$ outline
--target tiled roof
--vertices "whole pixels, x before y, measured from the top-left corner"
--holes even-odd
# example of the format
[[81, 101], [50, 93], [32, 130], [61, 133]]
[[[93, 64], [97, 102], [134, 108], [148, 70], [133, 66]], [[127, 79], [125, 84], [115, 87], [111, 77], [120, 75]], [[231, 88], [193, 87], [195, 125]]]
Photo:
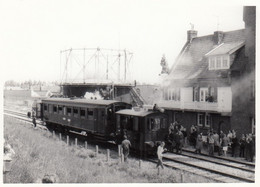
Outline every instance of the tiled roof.
[[[173, 66], [169, 75], [166, 79], [189, 79], [200, 78], [200, 74], [208, 67], [208, 63], [205, 55], [211, 51], [218, 46], [214, 40], [214, 35], [206, 35], [208, 36], [197, 37], [186, 43]], [[237, 30], [228, 32], [224, 32], [224, 35], [222, 41], [224, 44], [223, 48], [219, 47], [220, 48], [218, 52], [228, 51], [231, 48], [240, 44], [245, 41], [245, 29], [240, 29], [242, 30]]]

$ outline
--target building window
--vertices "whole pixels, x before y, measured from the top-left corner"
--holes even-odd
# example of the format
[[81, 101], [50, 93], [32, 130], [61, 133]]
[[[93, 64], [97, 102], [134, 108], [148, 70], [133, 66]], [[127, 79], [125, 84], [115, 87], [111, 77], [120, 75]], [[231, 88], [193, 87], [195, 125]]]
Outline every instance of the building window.
[[199, 87], [193, 87], [193, 101], [199, 101]]
[[200, 113], [198, 115], [198, 126], [203, 126], [204, 122], [204, 115]]
[[222, 63], [223, 67], [224, 68], [228, 68], [228, 60], [227, 56], [223, 56], [223, 63], [222, 61], [223, 65]]
[[211, 125], [212, 119], [210, 114], [206, 114], [208, 115], [205, 115], [205, 127], [210, 127]]
[[221, 57], [217, 57], [216, 60], [216, 69], [220, 69], [221, 67]]
[[168, 89], [168, 98], [167, 96], [168, 100], [179, 101], [180, 101], [180, 88], [170, 88], [172, 89]]
[[228, 69], [229, 67], [229, 56], [225, 55], [223, 56], [217, 56], [209, 57], [208, 61], [209, 63], [209, 70], [225, 69]]
[[202, 127], [206, 127], [209, 128], [211, 126], [212, 122], [212, 116], [209, 114], [202, 113], [198, 113], [198, 120], [197, 125]]
[[200, 100], [201, 102], [205, 102], [207, 100], [208, 96], [208, 88], [200, 88]]
[[209, 67], [210, 71], [212, 69], [215, 69], [215, 58], [210, 58], [209, 62], [210, 62]]

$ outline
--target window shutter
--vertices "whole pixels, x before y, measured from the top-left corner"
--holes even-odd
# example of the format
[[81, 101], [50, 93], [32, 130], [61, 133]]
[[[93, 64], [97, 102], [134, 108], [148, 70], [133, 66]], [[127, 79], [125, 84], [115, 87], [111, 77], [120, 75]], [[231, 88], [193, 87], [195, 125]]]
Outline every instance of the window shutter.
[[214, 102], [217, 102], [218, 101], [217, 96], [217, 87], [214, 87], [214, 94], [213, 92], [214, 96], [213, 94]]

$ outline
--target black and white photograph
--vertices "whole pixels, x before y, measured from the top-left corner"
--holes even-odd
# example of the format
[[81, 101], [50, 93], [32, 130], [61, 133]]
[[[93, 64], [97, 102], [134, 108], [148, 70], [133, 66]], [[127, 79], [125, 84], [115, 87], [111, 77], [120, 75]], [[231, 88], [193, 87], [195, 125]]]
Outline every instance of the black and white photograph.
[[0, 0], [0, 24], [1, 100], [1, 123], [2, 169], [0, 183], [6, 185], [28, 184], [41, 185], [48, 183], [55, 185], [138, 185], [176, 185], [211, 184], [220, 185], [224, 183], [235, 185], [257, 185], [257, 162], [256, 134], [258, 134], [256, 111], [257, 79], [256, 69], [258, 30], [257, 1], [243, 0], [217, 1], [195, 0], [73, 0]]

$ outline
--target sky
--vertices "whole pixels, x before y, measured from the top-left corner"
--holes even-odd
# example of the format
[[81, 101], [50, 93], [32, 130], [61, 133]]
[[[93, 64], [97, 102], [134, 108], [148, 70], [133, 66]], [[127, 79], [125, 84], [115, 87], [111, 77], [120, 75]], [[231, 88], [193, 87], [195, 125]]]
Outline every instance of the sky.
[[213, 34], [215, 30], [228, 31], [235, 30], [244, 28], [243, 15], [243, 5], [254, 5], [254, 1], [229, 1], [228, 5], [225, 1], [202, 1], [146, 0], [76, 0], [72, 1], [62, 0], [2, 0], [0, 3], [0, 48], [1, 80], [11, 80], [20, 81], [29, 80], [60, 81], [61, 75], [60, 51], [71, 48], [97, 48], [126, 49], [133, 53], [132, 64], [132, 78], [142, 83], [153, 83], [158, 81], [161, 69], [160, 62], [164, 53], [170, 68], [187, 39], [187, 32], [191, 27], [190, 23], [194, 24], [194, 29], [198, 31], [198, 36]]

